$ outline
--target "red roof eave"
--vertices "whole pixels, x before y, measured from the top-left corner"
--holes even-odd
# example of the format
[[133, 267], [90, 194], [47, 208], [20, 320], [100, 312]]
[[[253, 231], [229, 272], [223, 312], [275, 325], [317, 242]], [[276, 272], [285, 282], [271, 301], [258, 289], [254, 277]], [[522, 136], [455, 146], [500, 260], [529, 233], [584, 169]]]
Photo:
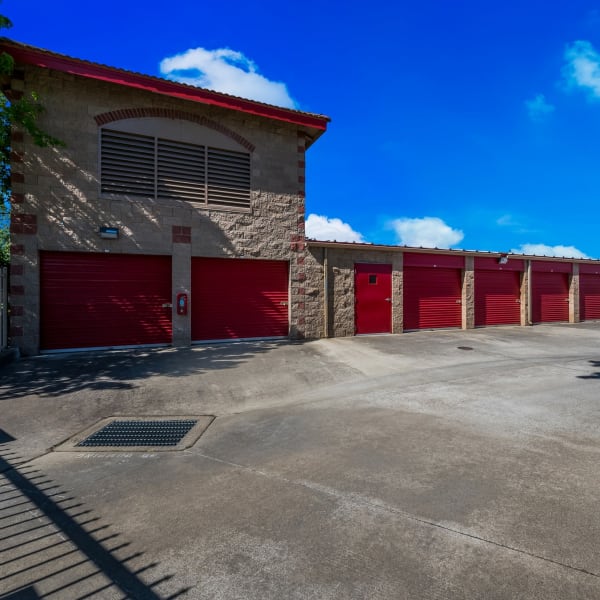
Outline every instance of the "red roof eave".
[[220, 107], [316, 129], [322, 132], [326, 130], [329, 117], [310, 114], [261, 103], [175, 82], [56, 54], [40, 49], [10, 43], [7, 39], [0, 44], [0, 49], [8, 52], [17, 62], [67, 73], [187, 100]]

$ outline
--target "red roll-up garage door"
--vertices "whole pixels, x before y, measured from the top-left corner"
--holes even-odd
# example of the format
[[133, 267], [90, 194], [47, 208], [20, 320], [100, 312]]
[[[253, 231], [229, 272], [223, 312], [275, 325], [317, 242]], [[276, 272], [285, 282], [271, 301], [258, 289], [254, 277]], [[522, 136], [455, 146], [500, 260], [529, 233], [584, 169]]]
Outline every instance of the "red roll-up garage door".
[[579, 287], [580, 285], [580, 316], [581, 320], [596, 320], [600, 319], [600, 273], [581, 273], [582, 267], [580, 265]]
[[164, 256], [150, 256], [59, 252], [41, 252], [40, 257], [41, 311], [40, 346], [41, 350], [118, 347], [151, 344], [169, 344], [172, 340], [172, 309], [168, 305], [171, 301], [171, 258]]
[[520, 273], [524, 268], [524, 262], [520, 260], [509, 260], [501, 265], [496, 258], [476, 257], [475, 262], [474, 286], [475, 290], [475, 326], [482, 326], [520, 324]]
[[536, 271], [534, 267], [532, 274], [532, 323], [559, 322], [569, 320], [569, 274], [565, 272], [554, 272]]
[[288, 262], [282, 261], [231, 259], [192, 258], [192, 275], [191, 324], [193, 341], [280, 337], [287, 337], [289, 328], [288, 309]]
[[462, 322], [461, 311], [461, 268], [450, 268], [464, 263], [464, 257], [413, 254], [405, 253], [404, 258], [403, 295], [403, 325], [405, 330], [418, 329], [460, 327]]
[[475, 326], [520, 324], [520, 273], [511, 271], [475, 271]]

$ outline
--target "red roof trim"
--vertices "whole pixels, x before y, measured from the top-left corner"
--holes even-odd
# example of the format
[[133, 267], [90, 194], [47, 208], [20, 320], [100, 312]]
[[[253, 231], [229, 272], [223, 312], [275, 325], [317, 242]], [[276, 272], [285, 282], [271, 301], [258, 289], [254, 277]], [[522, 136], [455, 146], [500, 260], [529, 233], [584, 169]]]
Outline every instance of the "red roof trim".
[[456, 268], [461, 269], [465, 268], [465, 255], [445, 254], [429, 254], [421, 253], [405, 252], [403, 255], [403, 267], [437, 267]]
[[312, 128], [324, 132], [330, 119], [324, 116], [315, 115], [269, 105], [208, 90], [119, 69], [52, 53], [45, 50], [14, 44], [5, 40], [0, 45], [0, 49], [9, 52], [17, 63], [23, 63], [89, 78], [170, 96], [182, 99], [211, 105]]
[[572, 262], [565, 262], [565, 259], [558, 259], [552, 262], [544, 261], [533, 260], [531, 264], [532, 271], [537, 272], [547, 272], [568, 273], [572, 273]]

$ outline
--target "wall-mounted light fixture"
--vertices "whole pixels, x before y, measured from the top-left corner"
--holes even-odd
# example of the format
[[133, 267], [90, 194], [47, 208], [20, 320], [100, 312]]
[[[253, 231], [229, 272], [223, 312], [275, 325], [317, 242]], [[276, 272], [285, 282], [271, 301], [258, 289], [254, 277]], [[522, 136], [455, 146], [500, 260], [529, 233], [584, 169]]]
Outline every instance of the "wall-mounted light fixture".
[[114, 240], [119, 238], [119, 228], [113, 227], [100, 227], [98, 232], [100, 237], [103, 239], [110, 239]]
[[507, 264], [508, 260], [508, 256], [506, 255], [501, 255], [498, 259], [498, 263], [502, 265]]

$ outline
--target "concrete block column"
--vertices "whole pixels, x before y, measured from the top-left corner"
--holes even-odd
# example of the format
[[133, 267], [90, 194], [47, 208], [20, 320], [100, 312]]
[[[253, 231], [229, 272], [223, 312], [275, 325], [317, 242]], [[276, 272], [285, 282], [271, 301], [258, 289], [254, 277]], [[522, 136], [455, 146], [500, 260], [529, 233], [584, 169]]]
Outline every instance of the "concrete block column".
[[576, 323], [580, 322], [580, 288], [579, 267], [579, 263], [573, 263], [572, 267], [573, 269], [570, 280], [569, 293], [569, 323]]
[[392, 334], [403, 333], [403, 253], [397, 253], [393, 255], [392, 262]]
[[475, 283], [474, 278], [474, 257], [470, 256], [465, 256], [465, 267], [463, 271], [462, 286], [462, 296], [461, 300], [462, 314], [462, 329], [471, 329], [475, 327], [475, 310], [474, 287]]
[[531, 261], [527, 259], [525, 271], [522, 274], [521, 278], [520, 301], [521, 310], [520, 311], [520, 321], [521, 326], [525, 326], [532, 325], [531, 300]]
[[[172, 343], [174, 347], [190, 346], [191, 342], [191, 310], [193, 302], [193, 298], [191, 295], [191, 247], [190, 243], [178, 243], [173, 243], [172, 258], [172, 300], [173, 306], [172, 313], [173, 335]], [[177, 315], [176, 298], [178, 293], [184, 293], [188, 294], [188, 311], [187, 315]]]

